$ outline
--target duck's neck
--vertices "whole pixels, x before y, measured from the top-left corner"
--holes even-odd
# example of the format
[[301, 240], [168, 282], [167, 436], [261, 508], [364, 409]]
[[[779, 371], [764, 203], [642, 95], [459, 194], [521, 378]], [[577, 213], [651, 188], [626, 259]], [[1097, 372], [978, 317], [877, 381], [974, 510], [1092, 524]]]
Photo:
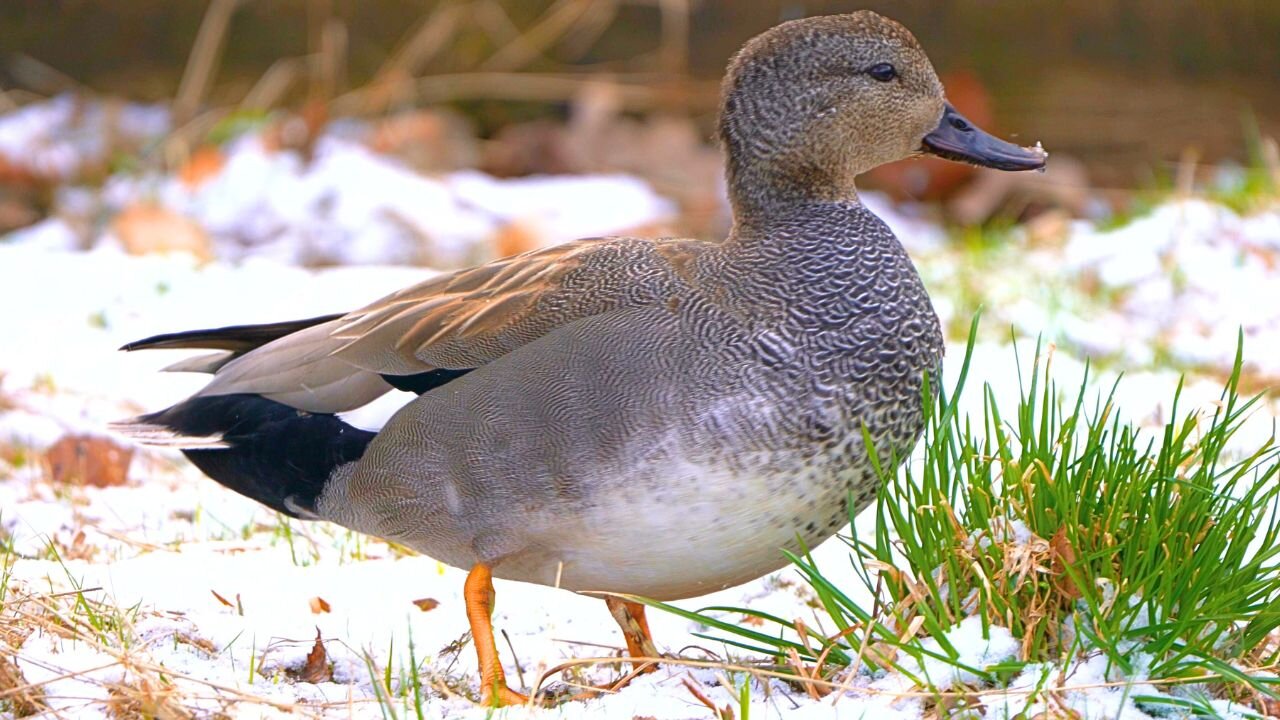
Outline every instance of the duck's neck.
[[743, 225], [760, 225], [778, 216], [791, 214], [798, 208], [827, 204], [846, 205], [859, 205], [859, 201], [853, 174], [825, 163], [800, 161], [786, 164], [753, 162], [748, 159], [736, 158], [731, 154], [726, 170], [727, 189], [735, 221]]

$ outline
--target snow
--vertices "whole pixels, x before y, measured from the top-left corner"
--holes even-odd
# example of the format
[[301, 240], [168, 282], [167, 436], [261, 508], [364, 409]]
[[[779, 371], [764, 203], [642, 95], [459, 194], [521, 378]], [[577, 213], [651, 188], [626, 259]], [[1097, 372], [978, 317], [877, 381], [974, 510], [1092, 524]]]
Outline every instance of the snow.
[[1117, 230], [1097, 231], [1081, 224], [1063, 251], [1065, 272], [1094, 274], [1109, 291], [1122, 293], [1117, 312], [1110, 315], [1105, 333], [1092, 322], [1074, 322], [1066, 329], [1069, 337], [1087, 346], [1100, 337], [1110, 338], [1110, 349], [1127, 353], [1133, 361], [1149, 362], [1148, 349], [1165, 342], [1175, 357], [1192, 365], [1230, 367], [1235, 352], [1237, 332], [1243, 329], [1247, 336], [1248, 366], [1269, 377], [1280, 377], [1280, 304], [1267, 301], [1280, 285], [1280, 211], [1243, 219], [1229, 209], [1200, 200], [1187, 200], [1159, 206], [1153, 213]]
[[30, 104], [0, 116], [0, 164], [39, 177], [61, 179], [73, 177], [77, 171], [87, 166], [106, 163], [116, 144], [126, 143], [137, 144], [156, 139], [169, 129], [169, 111], [161, 106], [87, 100], [64, 94], [44, 102]]
[[227, 147], [225, 165], [217, 175], [194, 187], [175, 178], [150, 175], [114, 177], [101, 194], [108, 212], [121, 210], [143, 196], [196, 221], [211, 235], [217, 256], [222, 259], [269, 258], [292, 264], [427, 264], [437, 267], [458, 267], [487, 259], [488, 242], [505, 228], [517, 226], [533, 236], [536, 245], [550, 245], [581, 237], [615, 234], [671, 220], [675, 206], [636, 178], [620, 175], [496, 179], [474, 171], [460, 171], [437, 177], [422, 175], [349, 139], [327, 136], [319, 140], [309, 163], [296, 152], [269, 149], [260, 136], [245, 136]]

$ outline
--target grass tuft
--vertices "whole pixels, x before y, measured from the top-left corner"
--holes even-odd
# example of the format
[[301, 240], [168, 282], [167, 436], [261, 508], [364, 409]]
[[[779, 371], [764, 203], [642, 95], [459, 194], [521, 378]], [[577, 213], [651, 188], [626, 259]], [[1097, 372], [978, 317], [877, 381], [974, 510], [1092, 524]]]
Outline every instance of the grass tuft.
[[[1280, 450], [1273, 439], [1244, 452], [1231, 442], [1259, 399], [1240, 398], [1241, 340], [1231, 375], [1211, 413], [1181, 408], [1181, 385], [1171, 396], [1169, 422], [1154, 434], [1125, 421], [1115, 403], [1115, 387], [1092, 399], [1087, 377], [1076, 387], [1063, 389], [1051, 377], [1052, 354], [1038, 347], [1029, 373], [1020, 369], [1020, 400], [1010, 413], [998, 406], [991, 386], [984, 388], [981, 418], [970, 418], [956, 410], [965, 386], [977, 323], [975, 319], [959, 383], [950, 393], [925, 391], [924, 456], [898, 469], [896, 462], [876, 463], [880, 480], [875, 531], [846, 537], [864, 592], [853, 592], [828, 580], [806, 553], [790, 557], [817, 597], [830, 632], [746, 608], [706, 608], [696, 613], [653, 603], [716, 630], [726, 645], [770, 655], [777, 666], [793, 668], [798, 682], [810, 678], [876, 681], [892, 670], [920, 691], [936, 693], [939, 710], [967, 693], [1018, 689], [1018, 703], [1060, 702], [1071, 670], [1089, 662], [1107, 681], [1138, 686], [1126, 699], [1150, 708], [1163, 704], [1165, 713], [1203, 707], [1216, 697], [1261, 708], [1276, 697], [1277, 628], [1280, 624]], [[758, 619], [751, 628], [717, 619], [725, 611]], [[1009, 651], [985, 656], [980, 645], [1002, 637]]]

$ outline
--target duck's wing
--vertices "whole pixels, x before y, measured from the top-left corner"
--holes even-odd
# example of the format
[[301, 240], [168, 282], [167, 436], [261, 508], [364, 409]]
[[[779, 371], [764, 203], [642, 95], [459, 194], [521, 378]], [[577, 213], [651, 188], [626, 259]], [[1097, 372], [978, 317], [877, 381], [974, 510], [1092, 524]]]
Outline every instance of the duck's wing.
[[[665, 302], [689, 277], [689, 263], [712, 245], [701, 241], [686, 239], [601, 238], [582, 240], [530, 252], [426, 280], [343, 316], [313, 319], [296, 330], [249, 349], [215, 330], [178, 334], [204, 343], [185, 343], [182, 347], [209, 347], [223, 351], [222, 355], [173, 368], [214, 371], [214, 379], [198, 395], [258, 394], [308, 412], [341, 412], [362, 406], [394, 387], [422, 392], [487, 363], [567, 323], [621, 307]], [[127, 348], [180, 346], [171, 339], [163, 345], [136, 343]], [[240, 331], [235, 337], [243, 340], [245, 327], [223, 329]], [[257, 333], [253, 338], [270, 338], [273, 333]]]
[[569, 322], [627, 305], [659, 302], [687, 277], [685, 265], [708, 245], [704, 242], [685, 239], [646, 240], [633, 238], [610, 238], [577, 241], [515, 256], [433, 279], [401, 291], [341, 318], [331, 337], [344, 342], [333, 355], [359, 367], [385, 374], [409, 374], [437, 368], [476, 368]]

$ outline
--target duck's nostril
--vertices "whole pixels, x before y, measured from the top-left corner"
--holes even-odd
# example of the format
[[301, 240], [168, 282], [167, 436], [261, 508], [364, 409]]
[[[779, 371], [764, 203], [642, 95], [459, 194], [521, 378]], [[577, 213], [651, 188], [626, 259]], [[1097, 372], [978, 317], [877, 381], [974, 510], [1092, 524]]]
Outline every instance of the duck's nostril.
[[966, 131], [970, 131], [972, 128], [965, 120], [959, 117], [950, 117], [950, 123], [955, 130]]

